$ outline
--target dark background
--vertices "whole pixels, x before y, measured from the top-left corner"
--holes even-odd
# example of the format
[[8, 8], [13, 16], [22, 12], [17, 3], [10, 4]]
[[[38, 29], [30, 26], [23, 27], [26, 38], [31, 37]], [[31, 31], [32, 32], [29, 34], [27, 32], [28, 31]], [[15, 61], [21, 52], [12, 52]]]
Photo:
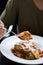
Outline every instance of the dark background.
[[0, 0], [0, 15], [5, 8], [6, 4], [8, 0]]

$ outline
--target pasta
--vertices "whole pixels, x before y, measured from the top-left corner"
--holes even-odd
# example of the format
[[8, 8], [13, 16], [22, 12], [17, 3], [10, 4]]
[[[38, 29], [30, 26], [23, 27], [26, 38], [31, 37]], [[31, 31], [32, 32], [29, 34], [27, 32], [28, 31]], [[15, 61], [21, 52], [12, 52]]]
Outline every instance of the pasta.
[[17, 43], [13, 46], [15, 47], [11, 49], [12, 53], [16, 56], [20, 58], [27, 59], [25, 60], [29, 60], [40, 59], [38, 58], [43, 57], [43, 50], [41, 50], [35, 42], [27, 41], [24, 41]]

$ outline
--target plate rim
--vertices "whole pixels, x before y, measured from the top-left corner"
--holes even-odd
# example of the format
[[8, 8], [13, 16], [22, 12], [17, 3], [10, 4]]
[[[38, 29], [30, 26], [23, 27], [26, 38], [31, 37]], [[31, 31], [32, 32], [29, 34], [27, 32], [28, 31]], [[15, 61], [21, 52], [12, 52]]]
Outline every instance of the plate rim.
[[[13, 60], [11, 58], [7, 58], [9, 57], [7, 56], [3, 53], [3, 51], [0, 52], [8, 59], [15, 62], [25, 64], [34, 64], [32, 63], [24, 63]], [[6, 39], [11, 38], [11, 37], [15, 37], [15, 35], [11, 36], [7, 38]], [[43, 63], [39, 63], [41, 62], [37, 63], [33, 63], [36, 64], [43, 64]], [[33, 35], [34, 36], [40, 37], [41, 36]], [[1, 42], [0, 47], [2, 43], [5, 39], [4, 40]], [[42, 36], [41, 38], [43, 38]]]

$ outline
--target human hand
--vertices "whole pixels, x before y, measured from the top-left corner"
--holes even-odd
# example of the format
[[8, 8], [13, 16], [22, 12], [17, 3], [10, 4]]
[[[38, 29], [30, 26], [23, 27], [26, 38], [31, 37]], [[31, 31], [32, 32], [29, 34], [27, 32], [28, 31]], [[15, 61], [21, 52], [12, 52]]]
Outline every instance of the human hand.
[[4, 28], [4, 24], [0, 19], [0, 28]]
[[7, 30], [4, 25], [4, 24], [0, 19], [0, 41], [2, 39]]

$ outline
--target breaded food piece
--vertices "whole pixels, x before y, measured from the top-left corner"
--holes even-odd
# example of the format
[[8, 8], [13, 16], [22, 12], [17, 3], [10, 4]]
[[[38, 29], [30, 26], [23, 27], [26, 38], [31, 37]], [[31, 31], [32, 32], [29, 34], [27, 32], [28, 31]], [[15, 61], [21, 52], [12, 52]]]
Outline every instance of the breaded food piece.
[[18, 36], [20, 39], [24, 40], [28, 40], [32, 39], [32, 34], [28, 31], [23, 31], [25, 32], [21, 32]]

